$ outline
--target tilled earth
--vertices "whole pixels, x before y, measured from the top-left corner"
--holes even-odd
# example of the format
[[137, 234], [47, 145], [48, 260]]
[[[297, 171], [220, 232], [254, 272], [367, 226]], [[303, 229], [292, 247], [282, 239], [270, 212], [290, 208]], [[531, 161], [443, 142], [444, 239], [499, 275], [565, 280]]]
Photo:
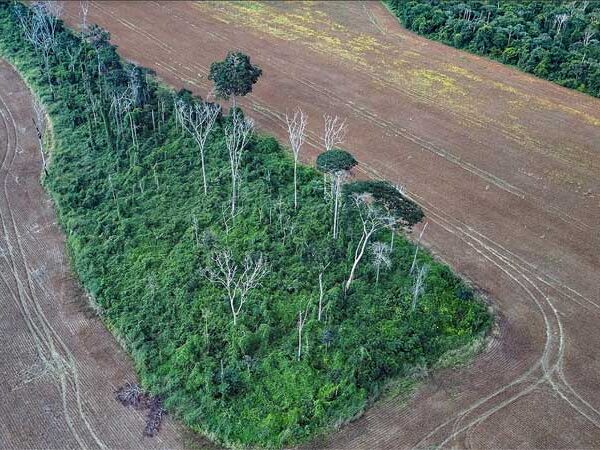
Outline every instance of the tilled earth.
[[[264, 129], [285, 139], [284, 114], [298, 106], [309, 113], [309, 145], [303, 158], [310, 163], [319, 152], [323, 113], [333, 113], [347, 118], [350, 131], [345, 146], [357, 156], [364, 174], [402, 184], [425, 209], [430, 224], [423, 239], [431, 250], [479, 287], [492, 301], [499, 324], [487, 350], [466, 368], [436, 372], [406, 403], [393, 399], [377, 403], [361, 418], [315, 445], [336, 448], [384, 448], [450, 446], [482, 448], [528, 448], [594, 447], [600, 442], [600, 373], [598, 320], [600, 311], [600, 101], [519, 72], [508, 67], [431, 42], [405, 31], [379, 2], [196, 3], [170, 2], [93, 2], [88, 20], [109, 29], [123, 56], [154, 69], [165, 81], [206, 96], [211, 86], [206, 77], [210, 63], [235, 48], [248, 53], [265, 71], [253, 94], [241, 102]], [[28, 196], [20, 195], [9, 211], [5, 193], [0, 207], [10, 213], [4, 226], [23, 227], [19, 239], [31, 235], [34, 262], [42, 249], [61, 255], [62, 241], [36, 238], [31, 223], [45, 223], [17, 201], [44, 198], [32, 184]], [[17, 335], [2, 352], [29, 352], [35, 361], [35, 341], [14, 320], [6, 323]], [[113, 361], [104, 372], [119, 378], [124, 363], [114, 363], [117, 346], [103, 347], [103, 357]], [[3, 179], [17, 187], [15, 166], [3, 166]], [[66, 4], [69, 23], [78, 22], [78, 2]], [[13, 251], [25, 265], [27, 246], [13, 244]], [[12, 379], [29, 367], [9, 367]], [[75, 333], [80, 322], [59, 321]], [[10, 271], [3, 269], [4, 286], [11, 283]], [[111, 421], [115, 426], [127, 427], [130, 422]], [[34, 283], [34, 271], [24, 282]], [[12, 280], [14, 296], [21, 292]], [[30, 263], [34, 269], [51, 267]], [[77, 429], [87, 429], [83, 418]], [[50, 426], [41, 421], [35, 428]], [[72, 380], [65, 384], [74, 391]]]

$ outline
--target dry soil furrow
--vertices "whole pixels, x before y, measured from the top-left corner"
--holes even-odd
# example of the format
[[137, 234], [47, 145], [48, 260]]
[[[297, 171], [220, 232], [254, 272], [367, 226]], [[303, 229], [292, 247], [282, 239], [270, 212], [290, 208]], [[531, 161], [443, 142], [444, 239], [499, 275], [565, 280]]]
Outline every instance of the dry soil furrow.
[[[2, 198], [4, 215], [9, 217], [11, 224], [13, 238], [18, 250], [17, 254], [12, 255], [13, 261], [18, 260], [14, 275], [17, 280], [19, 276], [17, 270], [25, 274], [25, 282], [18, 281], [20, 285], [24, 285], [23, 294], [29, 302], [38, 324], [43, 334], [42, 338], [50, 348], [50, 355], [52, 359], [51, 365], [54, 369], [54, 375], [58, 376], [61, 389], [64, 416], [75, 438], [82, 448], [90, 448], [90, 444], [85, 441], [79, 434], [71, 416], [71, 409], [84, 424], [93, 442], [100, 448], [106, 448], [92, 428], [83, 411], [79, 386], [77, 368], [70, 350], [49, 322], [35, 293], [31, 276], [32, 271], [28, 266], [23, 247], [22, 238], [19, 233], [12, 209], [7, 184], [8, 179], [7, 175], [10, 171], [17, 156], [16, 150], [19, 146], [17, 128], [16, 123], [11, 112], [1, 94], [0, 102], [8, 114], [10, 121], [8, 128], [12, 128], [12, 134], [15, 138], [14, 144], [6, 147], [7, 158], [10, 162], [5, 169], [5, 174], [2, 181], [4, 194]], [[74, 397], [76, 405], [69, 405], [70, 397]]]

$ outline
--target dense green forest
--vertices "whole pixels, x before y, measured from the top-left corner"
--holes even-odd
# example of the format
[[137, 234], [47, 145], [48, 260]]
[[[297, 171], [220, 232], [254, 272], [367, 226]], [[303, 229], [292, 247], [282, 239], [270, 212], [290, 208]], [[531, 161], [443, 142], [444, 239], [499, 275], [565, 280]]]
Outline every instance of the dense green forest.
[[[232, 140], [252, 124], [238, 108], [227, 114], [185, 91], [175, 92], [157, 82], [149, 70], [122, 61], [105, 30], [90, 25], [83, 33], [69, 31], [42, 11], [37, 18], [52, 35], [51, 45], [41, 46], [28, 32], [32, 11], [22, 5], [2, 3], [0, 7], [0, 54], [15, 65], [45, 105], [53, 126], [53, 148], [45, 184], [56, 204], [60, 222], [65, 229], [74, 269], [94, 300], [99, 315], [130, 351], [144, 388], [163, 397], [167, 408], [192, 428], [228, 445], [277, 447], [304, 441], [359, 414], [391, 379], [424, 372], [444, 355], [481, 339], [492, 321], [486, 307], [450, 269], [407, 241], [402, 232], [423, 218], [420, 208], [385, 182], [352, 182], [333, 170], [342, 163], [349, 168], [357, 163], [345, 151], [333, 150], [321, 159], [326, 175], [314, 168], [297, 165], [297, 206], [294, 200], [294, 158], [273, 137], [250, 132], [234, 163], [229, 156]], [[185, 127], [206, 109], [216, 113], [212, 130], [206, 137], [203, 150]], [[332, 236], [334, 209], [339, 206], [337, 239]], [[331, 195], [332, 186], [342, 188], [341, 195]], [[238, 54], [227, 57], [240, 62]]]
[[407, 28], [425, 36], [474, 53], [487, 56], [567, 87], [600, 97], [600, 1], [579, 1], [459, 0], [384, 0]]

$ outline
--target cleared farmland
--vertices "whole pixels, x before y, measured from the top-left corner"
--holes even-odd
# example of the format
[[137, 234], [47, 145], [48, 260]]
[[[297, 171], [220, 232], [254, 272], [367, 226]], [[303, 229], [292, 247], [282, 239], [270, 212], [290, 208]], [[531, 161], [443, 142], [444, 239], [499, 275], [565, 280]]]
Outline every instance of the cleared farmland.
[[[322, 114], [333, 112], [349, 118], [348, 149], [357, 156], [367, 175], [405, 184], [410, 194], [424, 206], [430, 223], [424, 239], [432, 250], [490, 295], [498, 312], [499, 328], [488, 350], [468, 368], [437, 373], [406, 405], [382, 401], [359, 420], [319, 444], [345, 448], [450, 445], [478, 447], [591, 447], [600, 440], [600, 366], [594, 352], [600, 343], [596, 328], [600, 298], [600, 230], [600, 101], [531, 77], [509, 68], [415, 36], [402, 29], [380, 4], [371, 2], [281, 3], [93, 2], [89, 20], [108, 29], [123, 55], [155, 70], [169, 83], [206, 95], [210, 84], [206, 78], [209, 64], [233, 48], [245, 51], [266, 73], [253, 94], [243, 102], [264, 129], [284, 138], [284, 113], [298, 105], [310, 114], [311, 159], [317, 155]], [[77, 22], [78, 3], [66, 5], [72, 24]]]

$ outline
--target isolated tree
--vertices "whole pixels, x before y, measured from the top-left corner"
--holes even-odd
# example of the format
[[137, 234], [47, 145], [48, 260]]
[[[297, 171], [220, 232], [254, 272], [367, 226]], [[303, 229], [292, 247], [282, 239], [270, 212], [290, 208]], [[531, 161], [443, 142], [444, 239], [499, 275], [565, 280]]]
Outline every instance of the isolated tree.
[[210, 69], [208, 79], [213, 81], [215, 94], [219, 98], [227, 99], [231, 98], [233, 108], [236, 108], [236, 97], [246, 95], [252, 91], [252, 87], [257, 81], [262, 74], [262, 70], [257, 66], [251, 64], [250, 57], [240, 52], [229, 52], [223, 61], [217, 61], [212, 63]]
[[294, 156], [294, 208], [296, 209], [298, 205], [297, 194], [297, 165], [301, 148], [305, 140], [306, 135], [307, 115], [298, 107], [291, 118], [286, 113], [286, 122], [288, 129], [289, 142]]
[[231, 311], [233, 318], [233, 324], [236, 325], [243, 306], [246, 302], [250, 291], [258, 286], [263, 278], [268, 274], [268, 268], [266, 263], [261, 254], [253, 259], [250, 255], [246, 255], [242, 266], [236, 264], [230, 250], [225, 250], [215, 254], [212, 259], [215, 267], [206, 269], [204, 274], [212, 283], [220, 285], [225, 288], [229, 302]]
[[383, 242], [376, 242], [371, 245], [372, 258], [372, 262], [376, 269], [376, 285], [378, 285], [379, 278], [380, 272], [381, 267], [388, 268], [391, 266], [391, 258], [390, 260], [391, 246]]
[[370, 240], [374, 234], [383, 228], [387, 227], [395, 219], [388, 215], [379, 207], [375, 203], [370, 194], [353, 194], [352, 198], [359, 215], [362, 227], [362, 234], [355, 251], [354, 260], [350, 273], [345, 285], [345, 291], [348, 291], [354, 278], [356, 270], [364, 254]]
[[243, 153], [254, 129], [254, 122], [250, 119], [244, 117], [234, 108], [230, 122], [226, 124], [224, 128], [226, 145], [227, 146], [230, 163], [232, 187], [231, 198], [231, 215], [234, 216], [236, 211], [236, 204], [237, 194], [239, 187], [240, 179], [239, 174]]
[[349, 176], [349, 172], [353, 167], [357, 165], [357, 162], [351, 154], [343, 150], [336, 149], [327, 151], [320, 154], [317, 158], [316, 164], [318, 169], [332, 177], [333, 182], [332, 189], [332, 193], [334, 201], [333, 216], [333, 228], [332, 233], [335, 240], [338, 236], [339, 225], [338, 220], [341, 201], [342, 185], [345, 179]]
[[48, 175], [47, 167], [44, 149], [43, 141], [43, 137], [45, 130], [45, 114], [43, 106], [40, 101], [36, 98], [34, 98], [33, 103], [33, 107], [35, 115], [32, 120], [36, 129], [38, 139], [38, 143], [41, 156], [42, 160], [43, 168], [45, 175]]
[[215, 104], [204, 103], [199, 103], [190, 104], [181, 99], [176, 102], [177, 115], [183, 128], [192, 136], [195, 141], [200, 153], [201, 166], [203, 182], [204, 193], [207, 194], [207, 180], [205, 168], [205, 148], [207, 139], [210, 133], [213, 128], [220, 111], [220, 106]]

